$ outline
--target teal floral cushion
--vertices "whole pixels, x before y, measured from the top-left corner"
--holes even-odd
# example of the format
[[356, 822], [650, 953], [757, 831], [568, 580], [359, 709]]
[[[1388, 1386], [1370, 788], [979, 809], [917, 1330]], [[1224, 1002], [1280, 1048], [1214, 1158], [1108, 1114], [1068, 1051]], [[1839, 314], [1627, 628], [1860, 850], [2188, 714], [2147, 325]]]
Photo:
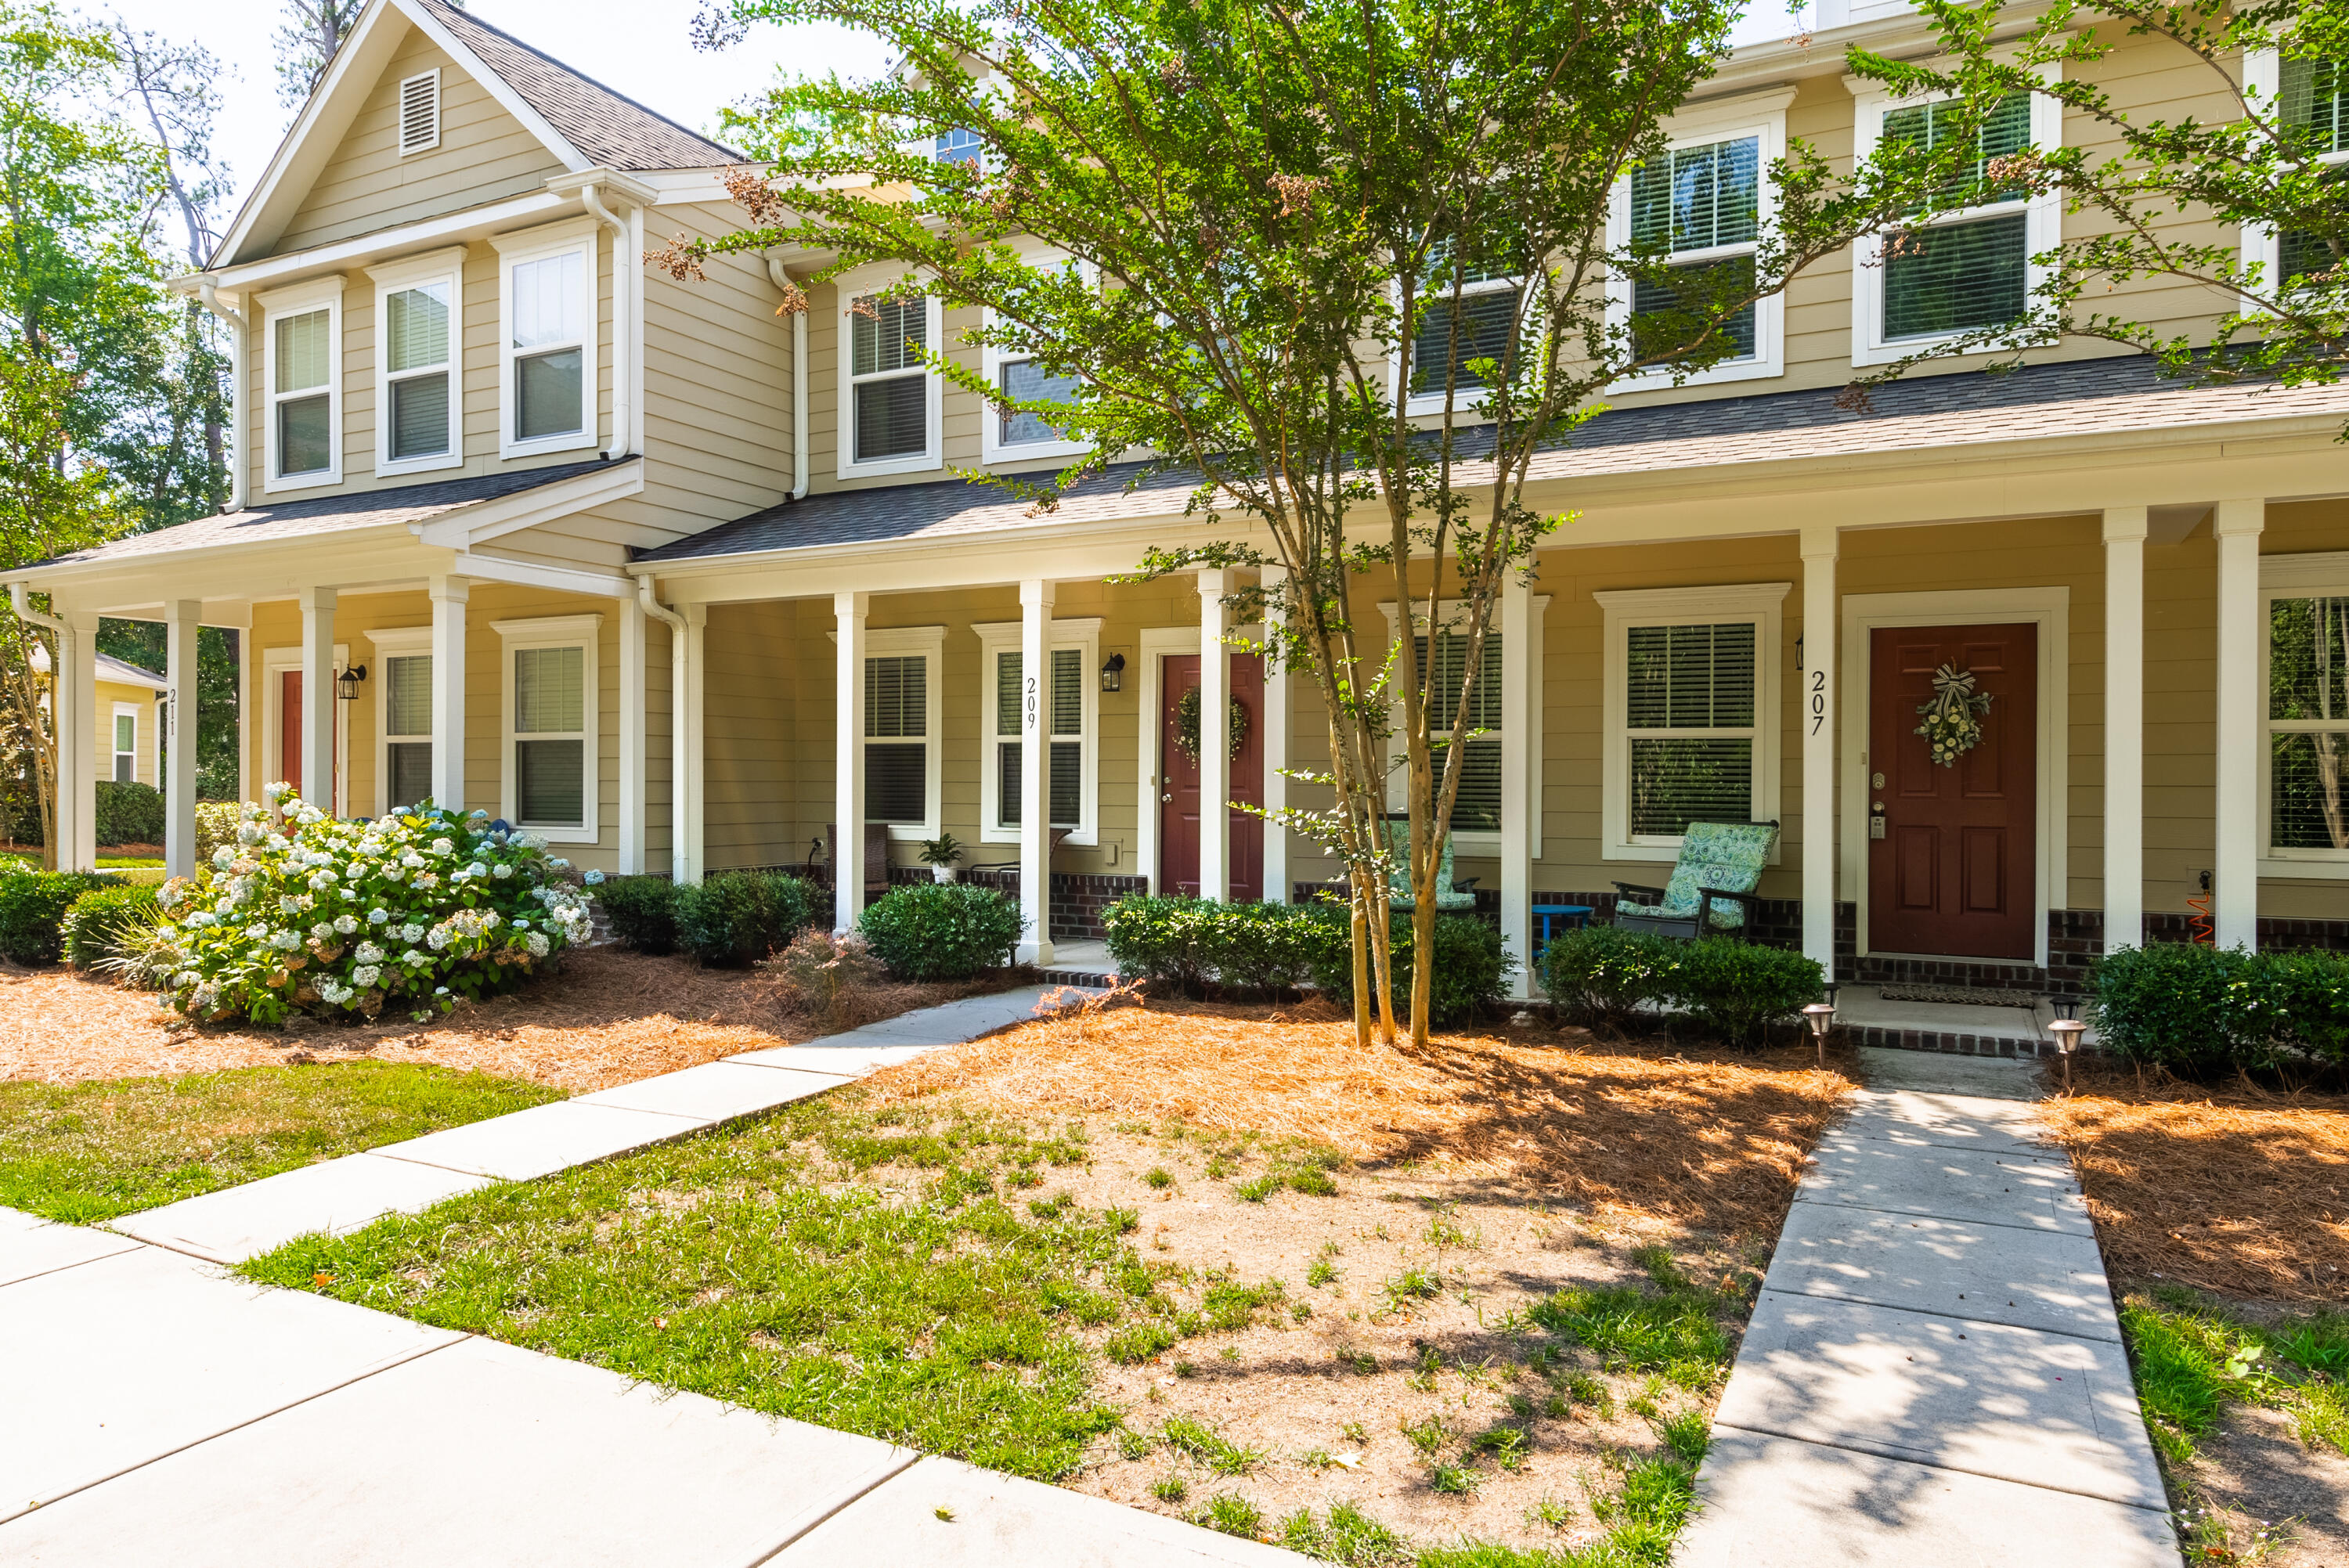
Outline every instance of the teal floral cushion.
[[[1692, 823], [1686, 828], [1681, 851], [1661, 907], [1663, 917], [1686, 919], [1697, 913], [1701, 887], [1737, 892], [1753, 892], [1777, 840], [1778, 829], [1772, 823]], [[1743, 926], [1744, 907], [1733, 901], [1717, 900], [1710, 912], [1707, 923], [1716, 929], [1733, 930]]]
[[[1408, 820], [1389, 820], [1386, 825], [1396, 866], [1391, 882], [1391, 906], [1397, 908], [1411, 908], [1414, 902], [1408, 885], [1410, 856], [1410, 825]], [[1439, 910], [1472, 910], [1476, 903], [1474, 892], [1458, 890], [1454, 884], [1454, 836], [1446, 835], [1443, 845], [1438, 871], [1436, 904]]]

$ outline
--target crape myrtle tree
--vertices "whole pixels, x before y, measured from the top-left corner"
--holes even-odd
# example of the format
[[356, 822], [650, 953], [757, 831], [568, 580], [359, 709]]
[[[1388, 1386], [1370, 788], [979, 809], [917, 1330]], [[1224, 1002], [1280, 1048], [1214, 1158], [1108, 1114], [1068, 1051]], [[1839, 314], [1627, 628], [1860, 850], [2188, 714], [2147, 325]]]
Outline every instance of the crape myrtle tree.
[[[1128, 482], [1178, 472], [1196, 480], [1187, 506], [1229, 537], [1149, 551], [1136, 579], [1211, 565], [1261, 573], [1226, 601], [1240, 622], [1263, 621], [1268, 665], [1305, 672], [1329, 716], [1329, 770], [1330, 807], [1280, 817], [1343, 857], [1352, 901], [1358, 1029], [1363, 1043], [1397, 1037], [1387, 910], [1410, 903], [1417, 953], [1431, 953], [1438, 868], [1475, 728], [1475, 692], [1501, 587], [1567, 518], [1525, 499], [1540, 454], [1568, 439], [1608, 387], [1640, 370], [1683, 377], [1736, 354], [1734, 319], [1798, 271], [1909, 208], [1963, 165], [1952, 148], [1888, 147], [1877, 165], [1844, 177], [1800, 144], [1769, 170], [1775, 211], [1751, 258], [1698, 270], [1666, 266], [1675, 225], [1705, 174], [1664, 161], [1662, 122], [1723, 56], [1734, 0], [737, 0], [701, 28], [718, 45], [756, 22], [832, 21], [880, 36], [901, 62], [880, 79], [798, 81], [729, 118], [766, 165], [731, 179], [750, 225], [708, 245], [682, 239], [655, 258], [686, 277], [705, 253], [803, 246], [830, 257], [810, 284], [876, 261], [905, 266], [897, 291], [987, 309], [966, 340], [1034, 358], [1043, 396], [1009, 396], [935, 343], [906, 346], [999, 410], [1043, 418], [1089, 451], [1046, 481], [998, 479], [1048, 513], [1065, 491], [1124, 459]], [[1609, 254], [1607, 217], [1614, 187], [1643, 166], [1661, 171], [1635, 242]], [[1609, 315], [1608, 269], [1651, 285], [1636, 321]], [[1402, 772], [1410, 833], [1399, 854], [1386, 829], [1391, 769]], [[1430, 965], [1413, 964], [1409, 1032], [1427, 1038]], [[1406, 607], [1397, 634], [1354, 611], [1375, 595]], [[879, 333], [898, 313], [875, 310], [854, 328]]]

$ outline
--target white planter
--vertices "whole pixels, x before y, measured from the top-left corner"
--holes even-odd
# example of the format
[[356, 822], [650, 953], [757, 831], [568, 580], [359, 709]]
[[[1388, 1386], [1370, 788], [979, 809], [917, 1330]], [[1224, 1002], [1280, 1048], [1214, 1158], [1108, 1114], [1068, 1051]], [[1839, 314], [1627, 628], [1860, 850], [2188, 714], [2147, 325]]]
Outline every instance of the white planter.
[[955, 879], [954, 868], [950, 865], [932, 865], [930, 869], [936, 882], [943, 884], [952, 882]]

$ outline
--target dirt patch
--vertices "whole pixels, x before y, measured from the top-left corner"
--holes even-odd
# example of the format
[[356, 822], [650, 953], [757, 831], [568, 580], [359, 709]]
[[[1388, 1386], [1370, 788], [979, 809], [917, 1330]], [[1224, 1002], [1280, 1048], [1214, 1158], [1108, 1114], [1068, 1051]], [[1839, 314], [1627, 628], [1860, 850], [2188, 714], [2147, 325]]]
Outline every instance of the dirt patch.
[[2199, 1439], [2194, 1481], [2201, 1504], [2228, 1514], [2229, 1538], [2240, 1546], [2250, 1544], [2265, 1527], [2280, 1542], [2260, 1560], [2264, 1568], [2335, 1568], [2349, 1562], [2349, 1459], [2324, 1445], [2303, 1445], [2287, 1413], [2243, 1404], [2230, 1408], [2216, 1429]]
[[[761, 972], [709, 971], [683, 957], [654, 957], [602, 947], [568, 953], [558, 970], [523, 990], [460, 1008], [429, 1024], [388, 1020], [360, 1026], [296, 1017], [283, 1030], [171, 1027], [150, 995], [69, 971], [0, 968], [0, 1078], [59, 1083], [324, 1059], [431, 1063], [587, 1092], [708, 1062], [728, 1055], [821, 1037], [833, 1028], [790, 1008], [774, 978]], [[869, 1021], [996, 988], [993, 984], [878, 986], [859, 995], [857, 1021]]]

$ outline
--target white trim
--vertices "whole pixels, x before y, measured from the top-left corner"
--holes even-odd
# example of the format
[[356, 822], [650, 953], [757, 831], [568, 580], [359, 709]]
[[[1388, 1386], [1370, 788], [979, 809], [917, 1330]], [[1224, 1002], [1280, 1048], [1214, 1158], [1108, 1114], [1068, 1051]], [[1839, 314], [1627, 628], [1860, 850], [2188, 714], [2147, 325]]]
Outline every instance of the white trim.
[[[1689, 262], [1756, 255], [1775, 224], [1777, 191], [1770, 165], [1785, 154], [1786, 108], [1795, 97], [1795, 88], [1785, 88], [1691, 106], [1663, 123], [1670, 150], [1752, 137], [1757, 140], [1758, 232], [1754, 242], [1685, 252]], [[1755, 352], [1753, 357], [1725, 361], [1679, 380], [1680, 386], [1702, 386], [1784, 376], [1784, 291], [1767, 294], [1754, 304]], [[1631, 243], [1630, 178], [1626, 176], [1610, 191], [1606, 242], [1610, 251], [1625, 250]], [[1611, 272], [1607, 282], [1609, 325], [1627, 328], [1631, 319], [1633, 279]], [[1623, 392], [1668, 387], [1676, 384], [1670, 371], [1651, 371], [1618, 382], [1612, 390]]]
[[[2069, 587], [2054, 586], [1845, 595], [1842, 601], [1842, 800], [1863, 803], [1868, 798], [1872, 630], [1884, 627], [2033, 623], [2037, 628], [2038, 701], [2033, 962], [2043, 967], [2048, 963], [2047, 917], [2056, 897], [2068, 897]], [[1842, 895], [1856, 903], [1857, 955], [1869, 954], [1868, 813], [1853, 808], [1841, 813]]]
[[[925, 820], [916, 824], [886, 824], [892, 842], [916, 842], [937, 838], [941, 831], [944, 745], [942, 712], [943, 655], [946, 625], [865, 629], [864, 658], [918, 656], [925, 660]], [[889, 738], [862, 737], [866, 746]], [[837, 643], [837, 628], [827, 634]]]
[[[374, 375], [377, 475], [392, 476], [460, 467], [463, 461], [463, 350], [464, 319], [462, 278], [465, 246], [455, 246], [366, 269], [376, 289]], [[448, 355], [440, 372], [448, 380], [448, 446], [446, 451], [402, 459], [392, 457], [392, 386], [395, 377], [390, 368], [388, 304], [392, 294], [438, 284], [447, 286], [449, 296]], [[398, 374], [398, 380], [431, 373], [429, 366]]]
[[[1098, 665], [1102, 617], [1054, 617], [1048, 626], [1048, 652], [1074, 647], [1082, 653], [1081, 677], [1083, 710], [1081, 758], [1081, 810], [1079, 825], [1069, 830], [1064, 843], [1086, 846], [1097, 845], [1100, 836], [1099, 784], [1101, 748]], [[980, 645], [978, 712], [981, 843], [1021, 843], [1020, 828], [1000, 825], [999, 776], [995, 747], [1006, 738], [996, 727], [995, 655], [1022, 650], [1022, 622], [971, 624]], [[1049, 710], [1049, 694], [1042, 705]]]
[[[503, 459], [600, 446], [600, 224], [591, 218], [563, 222], [520, 232], [492, 235], [489, 242], [499, 253], [499, 378], [498, 405], [499, 456]], [[514, 421], [519, 412], [514, 382], [516, 358], [559, 351], [563, 345], [533, 345], [529, 356], [518, 356], [513, 341], [512, 276], [515, 266], [575, 253], [583, 256], [582, 411], [581, 428], [523, 440], [514, 437]]]
[[[2349, 720], [2333, 726], [2318, 721], [2275, 720], [2268, 716], [2271, 676], [2273, 604], [2280, 598], [2349, 597], [2349, 552], [2261, 556], [2259, 565], [2261, 649], [2260, 668], [2261, 693], [2260, 719], [2263, 752], [2270, 749], [2280, 723], [2299, 730], [2349, 730]], [[2280, 848], [2273, 845], [2273, 779], [2262, 776], [2260, 790], [2257, 872], [2262, 877], [2349, 881], [2349, 849]]]
[[[1885, 236], [1872, 233], [1855, 242], [1853, 248], [1853, 366], [1867, 366], [1887, 364], [1960, 335], [1888, 339], [1883, 335]], [[2014, 202], [1971, 208], [1934, 218], [1926, 227], [1950, 226], [2022, 211], [2025, 217], [2025, 258], [2033, 258], [2054, 246], [2061, 238], [2063, 195], [2058, 190]], [[1865, 83], [1855, 86], [1854, 156], [1856, 165], [1869, 160], [1880, 139], [1883, 118], [1892, 109], [1916, 108], [1953, 99], [1946, 94], [1899, 98], [1881, 88]], [[2059, 100], [2036, 91], [2030, 97], [2030, 134], [2033, 146], [2052, 150], [2062, 147], [2063, 108]], [[2026, 261], [2025, 307], [2046, 282], [2048, 270], [2033, 261]], [[2036, 74], [2051, 87], [2061, 80], [2060, 62], [2049, 61], [2035, 67]], [[1980, 355], [2000, 351], [1993, 345], [1970, 351]]]
[[1164, 661], [1165, 657], [1196, 655], [1201, 641], [1196, 627], [1143, 627], [1139, 637], [1139, 696], [1141, 710], [1137, 724], [1137, 873], [1147, 878], [1153, 895], [1164, 895], [1170, 890], [1159, 872], [1159, 834], [1162, 780]]
[[[2282, 280], [2275, 274], [2281, 264], [2280, 232], [2272, 223], [2249, 222], [2240, 227], [2240, 261], [2246, 268], [2256, 263], [2263, 267], [2261, 287], [2272, 294], [2280, 291]], [[2270, 112], [2280, 119], [2282, 115], [2281, 61], [2279, 51], [2271, 48], [2246, 51], [2243, 66], [2245, 98], [2257, 94]], [[2331, 166], [2349, 162], [2349, 147], [2318, 156], [2318, 161]], [[2266, 311], [2245, 295], [2237, 300], [2237, 309]]]
[[[117, 701], [111, 704], [111, 717], [118, 721], [127, 715], [132, 721], [131, 746], [129, 749], [131, 782], [142, 782], [140, 776], [139, 738], [140, 734], [139, 720], [143, 705]], [[117, 727], [109, 726], [109, 746], [110, 766], [105, 777], [118, 782], [124, 781], [115, 778], [123, 753], [119, 747], [113, 745]]]
[[[474, 503], [423, 523], [410, 525], [411, 531], [426, 545], [464, 552], [493, 542], [502, 536], [639, 493], [644, 487], [645, 462], [640, 458], [631, 457], [562, 480], [505, 496]], [[617, 591], [608, 585], [585, 591], [634, 595], [633, 582], [622, 576]]]
[[573, 172], [594, 167], [594, 160], [573, 145], [523, 96], [469, 48], [424, 6], [403, 0], [388, 0], [388, 5], [397, 6], [409, 20], [455, 60], [471, 67], [468, 74]]
[[[942, 468], [942, 377], [926, 365], [921, 368], [926, 388], [925, 446], [919, 452], [863, 461], [855, 460], [854, 385], [852, 308], [856, 300], [881, 293], [913, 275], [913, 270], [885, 261], [856, 268], [835, 278], [834, 325], [837, 388], [835, 421], [836, 471], [840, 480], [932, 471]], [[943, 308], [936, 294], [924, 294], [926, 347], [932, 354], [943, 352]]]
[[420, 738], [437, 746], [439, 738], [430, 732], [429, 716], [427, 731], [420, 737], [408, 733], [394, 738], [388, 727], [388, 665], [391, 660], [417, 657], [432, 658], [435, 629], [429, 624], [414, 626], [372, 628], [359, 634], [373, 645], [377, 662], [368, 684], [375, 687], [374, 701], [375, 814], [388, 815], [394, 805], [389, 797], [388, 748], [395, 738], [409, 744]]
[[[1530, 620], [1537, 655], [1527, 670], [1529, 680], [1528, 722], [1525, 738], [1527, 743], [1528, 799], [1537, 803], [1541, 798], [1543, 686], [1543, 660], [1539, 657], [1550, 595], [1532, 595]], [[1455, 855], [1489, 859], [1502, 853], [1502, 831], [1456, 828], [1452, 834]], [[1408, 782], [1402, 769], [1390, 770], [1387, 781], [1387, 803], [1391, 811], [1406, 809]], [[1389, 648], [1396, 647], [1401, 633], [1400, 619], [1394, 601], [1385, 601], [1379, 606], [1387, 619]], [[1389, 720], [1398, 746], [1402, 729], [1402, 695], [1397, 690], [1389, 707]], [[1465, 606], [1456, 598], [1444, 603], [1446, 629], [1465, 617]], [[1505, 767], [1509, 733], [1506, 706], [1502, 730], [1484, 732], [1478, 738], [1499, 739], [1505, 744]], [[1488, 636], [1501, 634], [1496, 595], [1488, 626]], [[1531, 859], [1540, 860], [1542, 833], [1537, 829], [1531, 837]], [[1504, 637], [1502, 650], [1505, 671], [1511, 655]], [[1480, 683], [1493, 675], [1489, 668], [1479, 672]]]
[[[1779, 582], [1664, 589], [1594, 592], [1603, 613], [1602, 807], [1602, 861], [1675, 861], [1682, 841], [1679, 836], [1633, 838], [1629, 830], [1628, 632], [1640, 626], [1750, 622], [1754, 625], [1756, 659], [1750, 819], [1756, 821], [1783, 820], [1781, 754], [1785, 719], [1780, 706], [1784, 602], [1795, 584]], [[1783, 855], [1784, 833], [1770, 862], [1777, 864]]]
[[[396, 139], [398, 154], [402, 158], [439, 149], [441, 142], [443, 110], [440, 67], [402, 78], [398, 85], [396, 98]], [[411, 140], [409, 133], [409, 98], [411, 87], [419, 83], [429, 83], [429, 134]]]
[[[263, 334], [264, 388], [261, 408], [264, 460], [262, 490], [267, 495], [339, 485], [344, 479], [344, 296], [347, 280], [341, 273], [294, 286], [254, 295], [253, 303], [260, 308], [259, 328]], [[327, 313], [327, 372], [324, 389], [329, 399], [328, 420], [330, 464], [326, 469], [280, 477], [277, 327], [282, 320], [312, 314], [322, 309]], [[302, 387], [285, 396], [316, 396], [319, 387]]]
[[[597, 841], [601, 774], [598, 729], [600, 715], [600, 629], [604, 617], [600, 613], [490, 623], [501, 640], [501, 817], [554, 843], [593, 844]], [[583, 648], [583, 729], [575, 737], [582, 741], [583, 822], [579, 824], [542, 824], [522, 820], [517, 805], [514, 654], [528, 649], [575, 647]]]
[[[259, 779], [247, 779], [247, 795], [255, 797], [266, 783], [282, 781], [282, 772], [274, 765], [283, 758], [282, 735], [283, 673], [304, 673], [303, 647], [298, 644], [262, 649], [261, 667], [263, 678], [261, 741], [263, 753], [255, 761]], [[349, 725], [341, 717], [341, 698], [335, 696], [336, 769], [334, 812], [337, 818], [347, 816], [349, 779], [348, 756]], [[333, 648], [333, 661], [337, 670], [347, 667], [348, 644], [337, 640]]]

